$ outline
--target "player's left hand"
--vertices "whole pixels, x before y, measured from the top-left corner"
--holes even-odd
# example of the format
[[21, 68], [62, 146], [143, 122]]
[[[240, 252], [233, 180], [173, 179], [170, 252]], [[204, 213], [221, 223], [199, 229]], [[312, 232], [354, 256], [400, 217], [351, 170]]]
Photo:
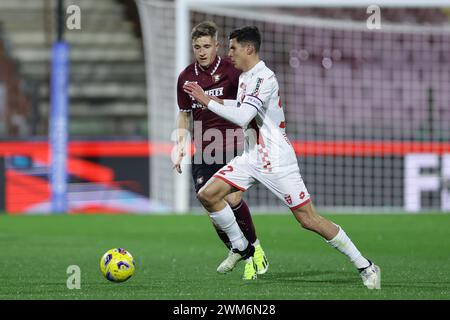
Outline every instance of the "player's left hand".
[[210, 100], [210, 99], [205, 93], [203, 89], [195, 82], [188, 82], [184, 84], [183, 89], [184, 91], [190, 95], [196, 100], [200, 103], [206, 106], [207, 106]]

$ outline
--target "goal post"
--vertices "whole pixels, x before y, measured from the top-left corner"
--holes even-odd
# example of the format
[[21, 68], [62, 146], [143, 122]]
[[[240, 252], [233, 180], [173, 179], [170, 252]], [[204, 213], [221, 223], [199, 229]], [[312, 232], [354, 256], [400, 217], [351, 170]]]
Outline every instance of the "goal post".
[[[189, 33], [195, 24], [205, 20], [214, 20], [219, 26], [222, 55], [227, 53], [227, 34], [232, 30], [246, 24], [255, 24], [261, 29], [263, 38], [261, 57], [277, 75], [287, 122], [286, 130], [296, 152], [303, 177], [316, 205], [324, 212], [365, 212], [450, 211], [450, 168], [450, 128], [450, 90], [450, 27], [446, 26], [428, 26], [386, 22], [382, 20], [382, 30], [369, 30], [365, 21], [356, 21], [300, 16], [281, 11], [267, 9], [280, 8], [337, 7], [360, 8], [364, 14], [373, 1], [327, 1], [271, 0], [248, 1], [225, 0], [178, 0], [174, 2], [150, 0], [137, 0], [141, 16], [143, 31], [145, 41], [148, 82], [150, 141], [169, 142], [177, 113], [175, 84], [178, 73], [192, 61]], [[171, 203], [174, 211], [183, 212], [202, 210], [194, 195], [188, 165], [184, 165], [185, 175], [174, 174], [168, 155], [153, 161], [151, 189], [159, 190], [154, 196]], [[286, 212], [284, 205], [262, 186], [256, 186], [244, 194], [253, 211]], [[376, 2], [382, 10], [389, 7], [434, 8], [450, 6], [450, 1], [391, 1]]]
[[189, 166], [183, 165], [183, 174], [178, 174], [173, 168], [172, 156], [174, 141], [174, 131], [177, 117], [176, 90], [176, 77], [180, 70], [179, 61], [176, 57], [178, 53], [175, 38], [176, 27], [175, 22], [175, 3], [166, 1], [137, 0], [142, 30], [145, 53], [148, 109], [149, 143], [152, 148], [165, 148], [166, 152], [158, 152], [149, 159], [150, 177], [150, 199], [162, 203], [176, 213], [185, 213], [189, 211], [190, 183]]

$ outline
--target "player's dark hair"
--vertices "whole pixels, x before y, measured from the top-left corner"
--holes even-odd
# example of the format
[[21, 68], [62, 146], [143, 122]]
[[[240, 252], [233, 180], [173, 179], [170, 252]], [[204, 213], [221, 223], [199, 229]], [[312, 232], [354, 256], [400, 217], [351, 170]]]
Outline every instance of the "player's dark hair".
[[255, 26], [244, 26], [244, 27], [237, 29], [234, 30], [230, 33], [229, 40], [236, 39], [237, 42], [241, 44], [246, 43], [253, 45], [255, 49], [256, 53], [258, 53], [260, 49], [261, 43], [261, 35], [258, 28]]
[[205, 36], [210, 36], [213, 38], [217, 39], [217, 33], [218, 35], [217, 26], [213, 21], [205, 21], [198, 24], [192, 29], [191, 34], [191, 40], [194, 41], [199, 38]]

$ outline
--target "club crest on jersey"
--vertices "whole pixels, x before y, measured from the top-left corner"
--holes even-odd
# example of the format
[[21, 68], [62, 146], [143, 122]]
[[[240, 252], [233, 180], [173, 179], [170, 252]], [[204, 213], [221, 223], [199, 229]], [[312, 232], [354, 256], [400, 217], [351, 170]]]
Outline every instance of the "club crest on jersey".
[[292, 199], [290, 195], [286, 194], [284, 196], [285, 201], [289, 204], [287, 205], [291, 205], [292, 203]]
[[262, 78], [257, 78], [256, 85], [254, 90], [252, 94], [252, 95], [257, 96], [259, 93], [261, 84], [263, 83], [264, 79]]
[[212, 76], [215, 83], [219, 82], [221, 77], [221, 75], [220, 74], [216, 74]]

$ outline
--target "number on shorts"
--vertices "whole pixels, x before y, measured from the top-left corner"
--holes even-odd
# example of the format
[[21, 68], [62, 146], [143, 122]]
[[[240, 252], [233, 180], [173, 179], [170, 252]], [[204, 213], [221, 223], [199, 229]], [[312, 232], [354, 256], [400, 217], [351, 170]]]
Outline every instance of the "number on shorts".
[[234, 170], [232, 166], [230, 164], [229, 166], [228, 164], [227, 169], [221, 170], [220, 169], [219, 174], [224, 175], [227, 173], [225, 172], [232, 172]]

